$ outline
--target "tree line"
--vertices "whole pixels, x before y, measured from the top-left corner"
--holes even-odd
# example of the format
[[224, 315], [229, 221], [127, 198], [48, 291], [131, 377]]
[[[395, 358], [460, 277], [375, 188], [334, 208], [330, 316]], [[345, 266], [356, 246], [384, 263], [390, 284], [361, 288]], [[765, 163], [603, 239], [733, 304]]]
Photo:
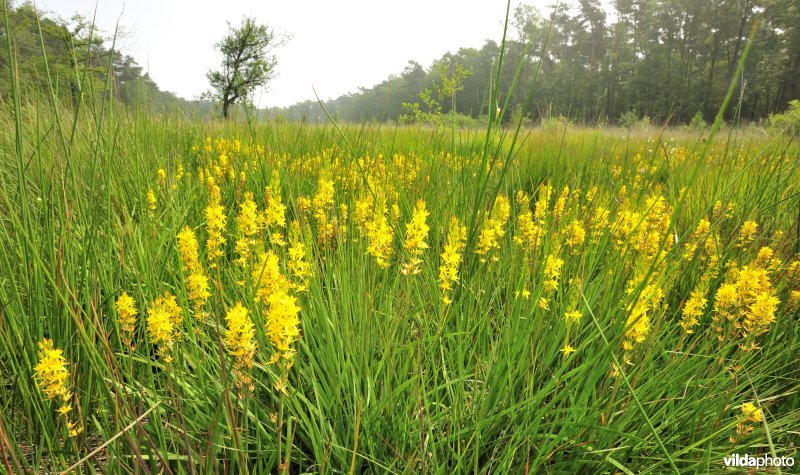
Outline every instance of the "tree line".
[[52, 97], [67, 107], [76, 107], [79, 103], [99, 100], [106, 94], [119, 103], [149, 111], [182, 110], [206, 116], [213, 111], [213, 105], [203, 101], [187, 101], [161, 89], [134, 59], [113, 47], [113, 43], [86, 18], [76, 15], [69, 19], [63, 19], [38, 11], [30, 2], [14, 6], [9, 0], [3, 0], [8, 17], [8, 28], [0, 21], [0, 92], [0, 100], [9, 103], [11, 91], [8, 54], [6, 50], [6, 36], [10, 34], [21, 88], [20, 93], [22, 100]]
[[[576, 0], [562, 2], [546, 15], [529, 5], [521, 5], [514, 11], [505, 53], [507, 65], [500, 74], [499, 89], [502, 94], [510, 90], [516, 64], [523, 69], [510, 108], [534, 121], [556, 117], [587, 124], [618, 123], [622, 117], [649, 117], [658, 122], [685, 123], [698, 118], [713, 119], [732, 80], [751, 34], [753, 40], [727, 120], [756, 121], [786, 109], [790, 100], [800, 98], [800, 9], [796, 0], [615, 0], [609, 4], [596, 0]], [[493, 112], [498, 104], [489, 104], [487, 91], [493, 78], [501, 45], [487, 40], [481, 48], [462, 48], [454, 53], [448, 52], [427, 68], [411, 60], [402, 72], [378, 84], [324, 103], [330, 114], [343, 121], [379, 121], [404, 119], [415, 103], [421, 106], [458, 67], [471, 73], [461, 83], [456, 100], [440, 102], [441, 113], [450, 113], [454, 104], [457, 114], [477, 118]], [[315, 101], [307, 101], [270, 112], [291, 119], [322, 120], [326, 117]], [[534, 88], [532, 99], [526, 102], [526, 90]]]

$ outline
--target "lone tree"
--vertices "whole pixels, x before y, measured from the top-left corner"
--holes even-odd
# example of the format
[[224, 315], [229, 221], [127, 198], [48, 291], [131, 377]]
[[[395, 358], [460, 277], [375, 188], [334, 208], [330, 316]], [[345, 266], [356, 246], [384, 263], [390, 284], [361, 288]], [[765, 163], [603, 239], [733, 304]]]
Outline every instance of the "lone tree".
[[207, 76], [213, 89], [207, 96], [222, 103], [223, 116], [227, 119], [229, 115], [229, 107], [235, 103], [247, 103], [256, 89], [265, 85], [274, 77], [277, 60], [272, 51], [285, 42], [286, 37], [277, 37], [274, 32], [265, 25], [257, 24], [253, 17], [245, 17], [237, 29], [229, 24], [229, 33], [214, 46], [219, 49], [223, 56], [220, 69], [208, 71]]

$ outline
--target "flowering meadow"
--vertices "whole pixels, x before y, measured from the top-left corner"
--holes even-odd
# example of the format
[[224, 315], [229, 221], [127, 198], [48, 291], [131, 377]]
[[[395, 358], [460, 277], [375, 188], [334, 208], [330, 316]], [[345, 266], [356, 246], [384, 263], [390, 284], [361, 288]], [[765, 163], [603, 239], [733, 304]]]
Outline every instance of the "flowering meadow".
[[710, 139], [685, 131], [581, 129], [510, 131], [498, 127], [471, 131], [269, 123], [202, 123], [117, 112], [69, 116], [28, 109], [17, 124], [4, 118], [0, 197], [0, 462], [7, 473], [72, 472], [87, 473], [650, 473], [723, 471], [722, 457], [736, 452], [796, 456], [800, 371], [799, 148], [791, 140], [731, 130]]

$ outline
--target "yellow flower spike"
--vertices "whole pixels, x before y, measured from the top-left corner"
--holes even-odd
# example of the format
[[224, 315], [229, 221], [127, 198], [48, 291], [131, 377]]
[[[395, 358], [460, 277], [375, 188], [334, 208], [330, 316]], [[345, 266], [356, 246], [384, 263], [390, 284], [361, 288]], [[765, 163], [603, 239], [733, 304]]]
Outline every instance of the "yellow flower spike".
[[135, 307], [135, 300], [123, 291], [116, 301], [116, 308], [118, 316], [118, 322], [121, 334], [121, 338], [124, 345], [130, 348], [133, 348], [133, 335], [135, 330], [136, 320], [138, 313]]
[[430, 229], [426, 222], [429, 213], [426, 208], [425, 201], [419, 200], [416, 204], [413, 212], [411, 221], [406, 225], [406, 233], [404, 247], [408, 255], [408, 260], [401, 267], [401, 273], [405, 275], [415, 275], [421, 272], [420, 266], [422, 262], [420, 258], [425, 249], [430, 248], [426, 241]]
[[[476, 251], [481, 257], [480, 259], [482, 263], [487, 262], [488, 256], [499, 251], [501, 241], [505, 233], [505, 229], [506, 223], [510, 215], [510, 204], [508, 198], [503, 195], [498, 195], [491, 212], [484, 221], [483, 226], [478, 241]], [[496, 254], [492, 260], [496, 260]]]
[[194, 272], [201, 268], [199, 257], [199, 246], [194, 231], [187, 226], [184, 226], [178, 234], [177, 236], [179, 255], [185, 271], [190, 272]]
[[157, 200], [154, 191], [150, 187], [147, 192], [147, 202], [148, 208], [151, 213], [155, 213], [157, 206]]
[[390, 261], [393, 252], [392, 245], [394, 236], [388, 222], [386, 208], [385, 206], [377, 210], [372, 220], [366, 226], [368, 243], [367, 252], [374, 257], [378, 265], [382, 268], [386, 268], [390, 265]]
[[195, 317], [200, 317], [202, 314], [202, 309], [210, 296], [210, 289], [208, 279], [201, 269], [200, 271], [191, 274], [187, 277], [186, 282], [187, 290], [189, 298], [192, 301]]
[[573, 324], [572, 323], [576, 324], [580, 322], [582, 316], [581, 312], [580, 312], [576, 310], [575, 311], [571, 311], [564, 313], [565, 320], [569, 323]]
[[216, 268], [218, 259], [224, 255], [223, 247], [227, 243], [224, 234], [226, 228], [227, 220], [224, 207], [219, 202], [218, 194], [206, 208], [204, 212], [206, 220], [207, 239], [206, 244], [206, 257], [210, 268]]
[[456, 217], [453, 217], [450, 222], [449, 228], [447, 236], [447, 241], [441, 254], [441, 263], [439, 269], [439, 286], [443, 292], [442, 299], [446, 306], [453, 302], [448, 293], [453, 290], [453, 286], [458, 280], [458, 273], [462, 260], [462, 254], [466, 238], [466, 227], [461, 225]]
[[52, 340], [48, 339], [44, 339], [39, 343], [38, 362], [34, 369], [34, 377], [42, 390], [48, 399], [53, 399], [67, 395], [69, 392], [67, 381], [69, 377], [68, 364], [63, 355], [63, 351], [59, 349], [54, 348]]
[[[39, 387], [48, 399], [60, 399], [60, 404], [56, 412], [60, 416], [67, 418], [72, 410], [71, 402], [73, 395], [69, 387], [68, 381], [70, 376], [68, 368], [69, 363], [63, 355], [63, 351], [54, 347], [52, 340], [44, 338], [38, 345], [39, 349], [37, 353], [38, 362], [34, 368], [34, 377]], [[67, 428], [71, 437], [79, 435], [84, 429], [78, 424], [67, 419]]]
[[255, 341], [255, 328], [248, 315], [248, 310], [238, 303], [226, 313], [225, 319], [227, 328], [225, 334], [224, 341], [226, 348], [234, 361], [233, 368], [237, 386], [242, 392], [247, 392], [252, 384], [252, 379], [249, 372], [253, 365], [257, 345]]
[[166, 291], [163, 295], [156, 298], [151, 306], [148, 310], [147, 325], [148, 334], [153, 344], [159, 345], [159, 352], [166, 362], [171, 362], [171, 347], [176, 340], [178, 335], [178, 328], [182, 321], [182, 309], [178, 305], [175, 296]]

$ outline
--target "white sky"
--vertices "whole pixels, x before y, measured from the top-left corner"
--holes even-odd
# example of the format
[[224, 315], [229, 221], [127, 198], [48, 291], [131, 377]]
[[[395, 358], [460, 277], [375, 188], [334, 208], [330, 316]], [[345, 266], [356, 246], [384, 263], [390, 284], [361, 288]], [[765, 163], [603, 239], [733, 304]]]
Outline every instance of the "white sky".
[[[380, 82], [391, 74], [399, 74], [411, 59], [428, 68], [433, 60], [460, 47], [481, 47], [486, 39], [501, 40], [506, 0], [422, 0], [254, 1], [234, 0], [218, 1], [134, 0], [36, 0], [36, 7], [67, 19], [77, 12], [91, 19], [97, 5], [97, 25], [110, 36], [118, 17], [125, 34], [118, 48], [134, 58], [151, 76], [161, 89], [191, 100], [208, 89], [205, 72], [219, 64], [219, 57], [213, 46], [227, 31], [226, 20], [238, 25], [244, 15], [251, 15], [276, 30], [294, 36], [286, 45], [277, 51], [278, 74], [265, 91], [255, 96], [258, 107], [285, 106], [314, 97], [312, 85], [322, 99], [334, 98]], [[552, 0], [526, 0], [546, 15]], [[512, 0], [512, 13], [520, 0]]]

